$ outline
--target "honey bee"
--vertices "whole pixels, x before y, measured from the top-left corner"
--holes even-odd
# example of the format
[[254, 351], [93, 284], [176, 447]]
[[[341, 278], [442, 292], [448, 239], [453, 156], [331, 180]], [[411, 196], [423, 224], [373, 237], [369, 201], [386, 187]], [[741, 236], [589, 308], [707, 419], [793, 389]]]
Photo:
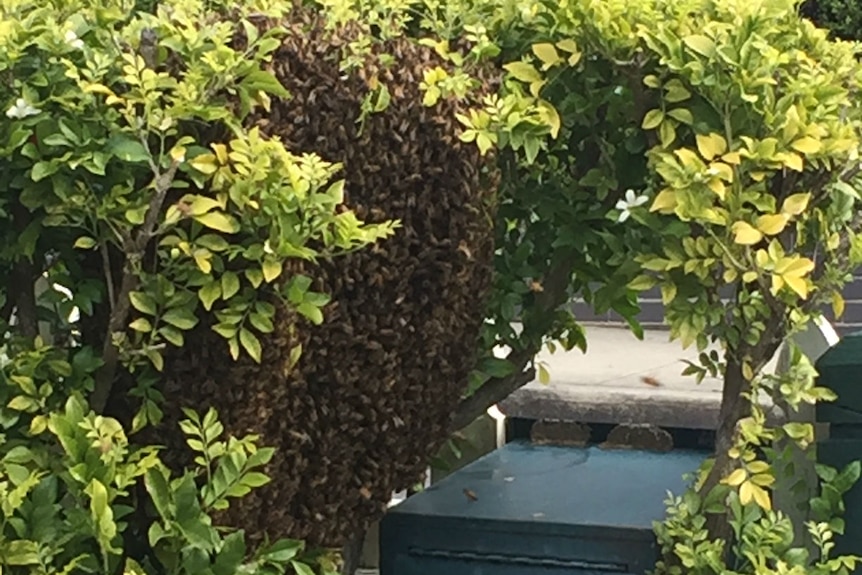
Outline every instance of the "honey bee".
[[464, 487], [463, 492], [464, 494], [470, 502], [474, 502], [478, 500], [478, 498], [476, 494], [471, 490]]
[[641, 381], [645, 384], [654, 387], [661, 387], [662, 385], [660, 381], [653, 377], [649, 376], [642, 376]]

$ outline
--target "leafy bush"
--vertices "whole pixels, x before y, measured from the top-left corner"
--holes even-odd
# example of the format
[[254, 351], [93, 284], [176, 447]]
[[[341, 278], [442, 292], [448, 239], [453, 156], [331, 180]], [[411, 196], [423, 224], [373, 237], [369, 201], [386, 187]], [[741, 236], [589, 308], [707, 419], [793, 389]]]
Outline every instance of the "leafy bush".
[[[814, 368], [797, 352], [787, 373], [767, 376], [763, 370], [781, 344], [817, 317], [819, 306], [830, 302], [839, 316], [844, 304], [839, 290], [861, 262], [859, 207], [860, 108], [852, 104], [862, 79], [857, 46], [828, 40], [826, 33], [798, 16], [796, 1], [686, 0], [678, 1], [462, 2], [374, 3], [387, 22], [406, 22], [402, 33], [419, 36], [470, 72], [472, 61], [448, 46], [462, 46], [500, 60], [507, 72], [499, 97], [464, 115], [463, 139], [496, 143], [501, 150], [503, 178], [499, 219], [496, 291], [484, 339], [486, 357], [455, 420], [457, 428], [534, 376], [548, 377], [532, 359], [542, 346], [585, 347], [583, 332], [562, 304], [578, 294], [601, 310], [613, 309], [634, 323], [637, 292], [660, 288], [672, 336], [702, 353], [685, 371], [695, 378], [718, 377], [725, 381], [716, 457], [679, 508], [675, 499], [668, 529], [660, 530], [670, 572], [846, 572], [857, 559], [828, 557], [833, 534], [841, 532], [840, 505], [803, 502], [810, 519], [806, 541], [788, 541], [789, 519], [773, 510], [772, 485], [783, 475], [788, 451], [774, 447], [786, 441], [807, 451], [814, 440], [812, 425], [796, 422], [770, 427], [761, 400], [766, 398], [781, 412], [792, 415], [801, 405], [834, 399], [834, 393], [816, 386]], [[855, 465], [842, 472], [842, 491], [859, 476]], [[510, 347], [507, 363], [491, 357], [497, 345]], [[521, 110], [536, 111], [528, 128]], [[510, 324], [518, 316], [524, 327], [517, 333]], [[803, 553], [808, 543], [823, 555]], [[826, 480], [836, 472], [820, 469]]]
[[[330, 573], [334, 567], [328, 556], [302, 555], [302, 543], [286, 540], [250, 549], [243, 533], [217, 527], [210, 515], [269, 480], [259, 469], [272, 458], [272, 449], [257, 447], [256, 437], [224, 438], [214, 411], [201, 418], [191, 411], [181, 425], [190, 448], [199, 453], [195, 469], [170, 476], [155, 445], [137, 445], [127, 436], [161, 420], [159, 380], [166, 347], [190, 345], [184, 334], [205, 316], [219, 318], [213, 328], [235, 358], [242, 354], [261, 360], [260, 334], [271, 332], [277, 305], [318, 322], [327, 297], [307, 291], [309, 280], [283, 271], [286, 262], [347, 253], [391, 234], [395, 223], [362, 224], [352, 211], [341, 209], [343, 182], [333, 180], [339, 168], [318, 157], [289, 153], [281, 142], [242, 125], [249, 112], [286, 92], [264, 67], [278, 43], [279, 28], [260, 34], [250, 19], [283, 16], [290, 3], [162, 1], [154, 13], [137, 12], [129, 1], [80, 0], [41, 2], [4, 0], [0, 5], [0, 101], [7, 112], [0, 118], [2, 189], [0, 196], [0, 333], [2, 337], [0, 407], [0, 485], [3, 519], [0, 529], [0, 567], [13, 572], [170, 573], [313, 572], [310, 564]], [[138, 400], [128, 426], [105, 414], [116, 381], [131, 382], [131, 395]]]
[[857, 40], [862, 39], [862, 6], [855, 0], [807, 0], [801, 4], [800, 11], [802, 15], [810, 19], [819, 26], [829, 29], [836, 37], [848, 40]]

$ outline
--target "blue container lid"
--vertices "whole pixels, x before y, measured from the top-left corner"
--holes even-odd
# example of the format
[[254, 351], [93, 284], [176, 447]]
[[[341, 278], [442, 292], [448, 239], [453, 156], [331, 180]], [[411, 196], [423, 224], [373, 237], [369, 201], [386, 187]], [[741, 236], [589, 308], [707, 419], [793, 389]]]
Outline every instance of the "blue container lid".
[[515, 442], [506, 445], [472, 463], [391, 509], [389, 515], [421, 515], [428, 519], [464, 519], [472, 522], [485, 520], [535, 524], [580, 527], [652, 533], [653, 522], [664, 518], [666, 493], [682, 494], [687, 485], [682, 476], [697, 470], [708, 454], [702, 451], [679, 450], [663, 453], [632, 450], [607, 450], [596, 447], [578, 448], [533, 445], [529, 443]]

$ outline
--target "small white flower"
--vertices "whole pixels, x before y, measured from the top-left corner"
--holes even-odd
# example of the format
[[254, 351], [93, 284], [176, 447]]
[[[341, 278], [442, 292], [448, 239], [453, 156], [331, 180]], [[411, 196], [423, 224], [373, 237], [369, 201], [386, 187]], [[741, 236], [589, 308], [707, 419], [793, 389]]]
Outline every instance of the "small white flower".
[[66, 43], [71, 47], [75, 49], [81, 49], [84, 47], [84, 43], [77, 35], [74, 30], [67, 30], [64, 38]]
[[20, 119], [41, 113], [41, 110], [30, 105], [22, 98], [18, 98], [13, 106], [10, 107], [6, 112], [6, 117]]
[[625, 198], [620, 200], [616, 203], [615, 208], [620, 211], [618, 219], [619, 222], [624, 222], [630, 217], [632, 209], [640, 206], [644, 204], [648, 201], [648, 197], [645, 195], [637, 195], [632, 189], [626, 190]]

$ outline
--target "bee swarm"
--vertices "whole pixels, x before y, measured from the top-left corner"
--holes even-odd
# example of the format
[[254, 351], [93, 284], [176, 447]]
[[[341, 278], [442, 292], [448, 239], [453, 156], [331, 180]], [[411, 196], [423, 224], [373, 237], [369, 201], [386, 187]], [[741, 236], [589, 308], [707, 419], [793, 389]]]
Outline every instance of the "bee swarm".
[[[216, 407], [228, 431], [235, 435], [260, 434], [262, 444], [278, 448], [267, 470], [273, 482], [232, 503], [219, 519], [246, 530], [254, 539], [288, 537], [306, 539], [310, 545], [338, 546], [383, 514], [391, 494], [418, 482], [429, 457], [446, 440], [448, 423], [474, 365], [476, 345], [492, 278], [494, 204], [497, 174], [490, 154], [482, 159], [474, 145], [460, 142], [456, 112], [465, 104], [445, 99], [432, 108], [424, 107], [419, 86], [425, 68], [447, 65], [433, 50], [403, 41], [389, 41], [383, 48], [396, 59], [386, 68], [375, 54], [363, 69], [345, 74], [339, 70], [339, 54], [356, 33], [348, 29], [328, 33], [314, 17], [296, 16], [271, 66], [292, 97], [272, 102], [271, 112], [251, 119], [266, 134], [280, 136], [290, 150], [319, 153], [325, 160], [344, 163], [346, 206], [367, 222], [400, 219], [402, 226], [393, 237], [370, 248], [318, 264], [292, 263], [289, 273], [300, 271], [316, 279], [314, 288], [332, 295], [323, 326], [313, 326], [280, 308], [275, 332], [262, 338], [264, 353], [261, 366], [244, 357], [234, 363], [225, 341], [202, 326], [187, 340], [196, 342], [169, 359], [166, 366], [165, 419], [161, 436], [178, 454], [183, 448], [182, 438], [173, 433], [181, 406]], [[370, 115], [359, 132], [360, 106], [373, 76], [389, 88], [391, 102], [385, 111]], [[298, 366], [289, 370], [289, 350], [298, 342], [304, 346]]]

